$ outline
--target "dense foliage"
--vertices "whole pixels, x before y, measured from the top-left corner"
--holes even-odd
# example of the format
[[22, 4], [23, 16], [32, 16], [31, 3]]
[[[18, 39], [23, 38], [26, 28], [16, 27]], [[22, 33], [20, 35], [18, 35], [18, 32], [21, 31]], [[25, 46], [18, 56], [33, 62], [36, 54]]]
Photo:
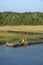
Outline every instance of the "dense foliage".
[[23, 13], [11, 12], [0, 12], [0, 25], [43, 25], [43, 13], [41, 12], [27, 12]]

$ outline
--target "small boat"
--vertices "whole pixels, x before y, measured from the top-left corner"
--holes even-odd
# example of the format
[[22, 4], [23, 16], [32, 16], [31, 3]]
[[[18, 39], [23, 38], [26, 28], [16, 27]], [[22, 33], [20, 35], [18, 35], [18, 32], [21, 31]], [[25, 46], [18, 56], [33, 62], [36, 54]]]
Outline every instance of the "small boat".
[[14, 44], [10, 43], [6, 43], [6, 46], [14, 46]]
[[10, 43], [6, 43], [6, 46], [11, 47], [15, 47], [20, 46], [20, 43], [18, 42], [14, 42]]

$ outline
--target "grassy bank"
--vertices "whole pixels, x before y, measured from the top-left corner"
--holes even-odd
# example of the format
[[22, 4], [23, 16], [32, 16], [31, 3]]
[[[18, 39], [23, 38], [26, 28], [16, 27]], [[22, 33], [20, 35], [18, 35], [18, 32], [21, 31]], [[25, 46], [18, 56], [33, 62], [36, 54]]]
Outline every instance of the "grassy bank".
[[22, 39], [27, 39], [27, 40], [31, 39], [35, 39], [35, 40], [42, 37], [40, 36], [42, 35], [37, 34], [39, 35], [31, 35], [25, 34], [27, 35], [23, 34], [17, 34], [13, 32], [5, 32], [6, 31], [10, 30], [13, 31], [24, 31], [28, 32], [26, 31], [31, 32], [38, 32], [43, 33], [43, 26], [39, 25], [40, 26], [26, 26], [20, 25], [22, 26], [0, 26], [0, 31], [4, 31], [4, 32], [0, 32], [0, 43], [2, 41], [7, 42], [20, 41], [21, 43]]
[[0, 32], [0, 41], [11, 42], [16, 41], [20, 41], [21, 43], [22, 39], [28, 39], [26, 40], [33, 39], [37, 39], [41, 37], [41, 35], [28, 35], [20, 34], [16, 34], [12, 32], [13, 33], [5, 32]]

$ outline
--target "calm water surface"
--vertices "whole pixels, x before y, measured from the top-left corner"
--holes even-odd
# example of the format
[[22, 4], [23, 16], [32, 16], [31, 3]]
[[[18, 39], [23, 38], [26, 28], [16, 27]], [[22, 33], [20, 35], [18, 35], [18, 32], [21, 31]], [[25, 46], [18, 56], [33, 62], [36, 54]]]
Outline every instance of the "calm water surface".
[[11, 48], [9, 48], [3, 45], [0, 46], [0, 65], [43, 65], [43, 44], [38, 44], [36, 45], [32, 45], [25, 48], [25, 47]]

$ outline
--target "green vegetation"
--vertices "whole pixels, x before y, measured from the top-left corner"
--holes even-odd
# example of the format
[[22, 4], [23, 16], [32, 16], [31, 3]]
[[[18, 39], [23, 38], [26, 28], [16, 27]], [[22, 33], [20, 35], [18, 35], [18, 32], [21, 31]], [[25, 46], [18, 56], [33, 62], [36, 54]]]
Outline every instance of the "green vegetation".
[[41, 37], [41, 35], [29, 35], [25, 34], [27, 35], [23, 34], [18, 34], [11, 32], [13, 33], [5, 32], [0, 32], [0, 41], [8, 42], [19, 41], [20, 42], [24, 39], [25, 39], [29, 40], [30, 38], [30, 40], [33, 39], [35, 40]]
[[43, 33], [43, 13], [41, 12], [27, 12], [23, 13], [11, 12], [0, 12], [0, 31], [4, 31], [4, 32], [0, 32], [0, 41], [8, 42], [17, 41], [22, 41], [22, 39], [26, 39], [25, 38], [29, 40], [30, 39], [37, 39], [41, 37], [41, 35], [29, 35], [21, 34], [17, 34], [13, 32], [8, 33], [10, 32], [5, 32], [6, 31], [10, 31], [8, 30], [13, 31], [24, 31], [28, 32], [26, 31], [31, 32], [38, 32]]
[[11, 12], [0, 12], [0, 25], [43, 25], [43, 13], [41, 12], [27, 12], [23, 13]]
[[[25, 34], [27, 35], [23, 34], [17, 34], [13, 32], [5, 32], [10, 30], [11, 31], [25, 31], [32, 32], [36, 32], [43, 33], [43, 26], [42, 25], [30, 26], [23, 25], [15, 26], [10, 26], [6, 25], [8, 26], [0, 26], [0, 43], [1, 41], [4, 42], [2, 41], [7, 42], [19, 41], [20, 42], [24, 39], [25, 39], [29, 40], [30, 38], [30, 40], [33, 39], [35, 40], [42, 37], [43, 35], [41, 36], [40, 34], [36, 35], [35, 34], [33, 35], [29, 34], [31, 35]], [[2, 31], [4, 32], [1, 32]]]

